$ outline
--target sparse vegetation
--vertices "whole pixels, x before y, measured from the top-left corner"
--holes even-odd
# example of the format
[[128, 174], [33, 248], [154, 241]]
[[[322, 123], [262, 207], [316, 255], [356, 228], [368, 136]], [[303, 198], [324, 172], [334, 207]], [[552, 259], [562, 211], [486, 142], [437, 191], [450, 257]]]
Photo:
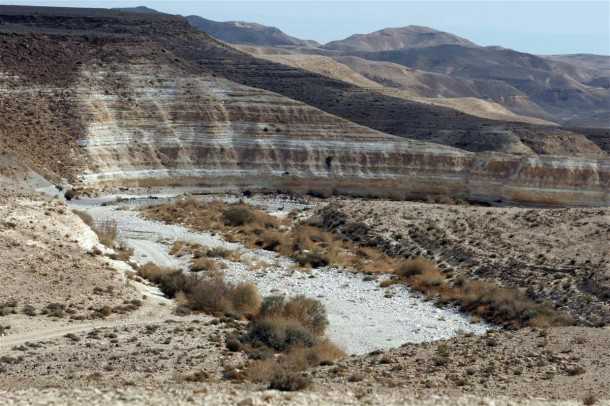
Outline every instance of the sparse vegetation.
[[95, 232], [98, 237], [99, 241], [104, 245], [110, 248], [113, 248], [117, 239], [118, 235], [118, 229], [116, 221], [112, 220], [105, 221], [97, 223], [94, 220], [91, 215], [81, 210], [73, 210], [74, 213], [81, 218], [83, 222], [87, 225]]

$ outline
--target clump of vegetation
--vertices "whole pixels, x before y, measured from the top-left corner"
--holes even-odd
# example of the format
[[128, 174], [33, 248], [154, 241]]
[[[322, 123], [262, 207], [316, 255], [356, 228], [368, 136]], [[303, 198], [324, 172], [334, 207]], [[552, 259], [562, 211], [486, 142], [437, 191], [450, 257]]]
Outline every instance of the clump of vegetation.
[[210, 272], [214, 272], [219, 270], [219, 266], [217, 262], [209, 258], [200, 257], [193, 259], [190, 268], [191, 272], [200, 272], [205, 271]]
[[65, 304], [57, 303], [50, 303], [42, 310], [42, 314], [46, 315], [50, 317], [58, 318], [62, 318], [64, 317], [66, 312], [66, 308]]
[[245, 283], [235, 285], [226, 282], [222, 274], [215, 272], [210, 272], [203, 275], [188, 273], [169, 268], [162, 268], [152, 263], [148, 263], [138, 268], [138, 275], [158, 285], [160, 290], [168, 297], [173, 298], [180, 294], [187, 307], [194, 311], [201, 311], [212, 314], [231, 314], [240, 317], [257, 314], [262, 301], [257, 289], [254, 285]]
[[6, 316], [12, 314], [16, 314], [17, 312], [17, 301], [12, 300], [2, 303], [0, 303], [0, 316]]
[[87, 225], [95, 232], [98, 237], [99, 241], [104, 245], [111, 248], [114, 247], [116, 240], [118, 236], [118, 229], [116, 221], [112, 220], [97, 223], [93, 220], [92, 216], [85, 212], [80, 210], [73, 210], [74, 213], [81, 218], [82, 221]]
[[[433, 261], [420, 257], [407, 260], [391, 257], [378, 248], [360, 245], [355, 242], [346, 241], [337, 235], [309, 224], [290, 225], [289, 220], [281, 220], [245, 204], [227, 205], [221, 202], [204, 203], [188, 199], [174, 204], [157, 206], [146, 209], [145, 214], [161, 221], [186, 223], [197, 229], [218, 231], [231, 240], [238, 241], [249, 247], [267, 249], [292, 258], [302, 267], [340, 266], [349, 267], [368, 274], [381, 273], [393, 274], [395, 278], [382, 282], [385, 287], [401, 282], [442, 303], [452, 303], [477, 316], [496, 323], [511, 327], [533, 326], [538, 327], [573, 324], [572, 320], [562, 315], [550, 305], [536, 302], [519, 290], [476, 280], [451, 282]], [[355, 224], [351, 226], [360, 230], [356, 235], [365, 235], [366, 225]]]
[[287, 300], [284, 296], [270, 296], [265, 298], [260, 309], [259, 318], [264, 319], [276, 319], [295, 320], [305, 327], [315, 335], [323, 335], [328, 325], [326, 309], [320, 301], [300, 295]]
[[248, 206], [244, 205], [238, 205], [234, 206], [231, 206], [224, 210], [222, 214], [223, 218], [224, 224], [228, 226], [238, 227], [250, 224], [255, 221], [256, 215], [253, 209]]
[[438, 267], [433, 262], [426, 259], [422, 257], [416, 257], [418, 258], [406, 260], [400, 263], [398, 267], [395, 272], [399, 276], [405, 278], [413, 277], [419, 275], [421, 275], [427, 272], [429, 273], [438, 271]]
[[398, 264], [395, 273], [411, 287], [431, 297], [435, 297], [442, 303], [455, 303], [465, 311], [496, 323], [515, 328], [526, 326], [537, 327], [544, 327], [558, 325], [568, 325], [574, 323], [571, 319], [557, 312], [551, 305], [534, 302], [518, 289], [501, 287], [489, 282], [459, 280], [452, 284], [448, 282], [443, 274], [432, 261], [420, 257], [412, 260], [406, 260]]

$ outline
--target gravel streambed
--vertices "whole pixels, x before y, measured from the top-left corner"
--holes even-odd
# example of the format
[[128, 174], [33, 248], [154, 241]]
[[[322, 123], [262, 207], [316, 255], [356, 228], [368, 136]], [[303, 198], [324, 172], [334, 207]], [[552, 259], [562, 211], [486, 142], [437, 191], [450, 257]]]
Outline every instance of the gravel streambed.
[[[177, 259], [169, 254], [169, 248], [174, 241], [181, 240], [211, 247], [222, 247], [233, 250], [239, 249], [244, 253], [242, 262], [226, 262], [225, 276], [227, 280], [235, 282], [246, 281], [255, 283], [263, 295], [280, 294], [291, 296], [300, 294], [317, 298], [325, 304], [330, 322], [329, 336], [348, 353], [361, 354], [375, 350], [396, 347], [407, 342], [423, 342], [449, 338], [459, 333], [483, 334], [492, 327], [483, 323], [472, 323], [470, 318], [454, 309], [440, 308], [403, 286], [398, 285], [384, 289], [379, 287], [379, 280], [365, 280], [364, 275], [331, 268], [316, 269], [307, 272], [296, 270], [291, 260], [263, 250], [249, 250], [238, 244], [225, 242], [220, 236], [204, 232], [196, 232], [178, 225], [168, 225], [144, 219], [136, 210], [120, 210], [118, 205], [101, 205], [99, 199], [94, 201], [81, 200], [70, 204], [75, 208], [87, 211], [98, 222], [113, 220], [117, 222], [121, 239], [134, 250], [134, 260], [140, 264], [152, 261], [161, 266], [187, 268], [190, 260], [187, 255]], [[270, 211], [285, 210], [286, 203], [279, 202], [277, 207], [269, 206]], [[131, 202], [126, 208], [135, 207], [139, 204]], [[253, 270], [248, 264], [258, 264]], [[151, 200], [139, 203], [151, 204]]]

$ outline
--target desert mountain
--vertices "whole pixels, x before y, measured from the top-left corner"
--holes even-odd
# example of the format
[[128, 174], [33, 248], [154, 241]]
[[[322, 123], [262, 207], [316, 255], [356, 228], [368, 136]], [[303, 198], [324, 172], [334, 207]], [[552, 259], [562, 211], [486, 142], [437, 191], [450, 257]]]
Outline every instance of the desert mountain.
[[[482, 199], [581, 203], [581, 199], [607, 201], [607, 152], [585, 134], [546, 126], [488, 120], [443, 107], [390, 96], [304, 70], [252, 57], [192, 28], [183, 17], [92, 9], [54, 9], [0, 6], [0, 31], [3, 57], [0, 70], [3, 79], [0, 114], [8, 118], [0, 123], [0, 147], [47, 176], [65, 177], [86, 184], [206, 185], [210, 187], [241, 187], [265, 190], [323, 191], [327, 193], [390, 195], [398, 197], [443, 194], [470, 196]], [[543, 185], [544, 197], [535, 191]]]
[[455, 35], [425, 27], [411, 25], [406, 27], [394, 28], [388, 28], [367, 34], [359, 34], [353, 35], [343, 40], [329, 42], [323, 47], [326, 49], [347, 52], [372, 52], [385, 51], [409, 48], [418, 48], [442, 45], [458, 45], [472, 47], [477, 45], [468, 40]]
[[314, 41], [302, 40], [288, 35], [277, 28], [254, 23], [236, 21], [218, 22], [210, 20], [197, 16], [192, 15], [186, 17], [189, 23], [194, 27], [209, 34], [215, 38], [228, 43], [257, 45], [272, 46], [318, 46], [319, 44]]
[[603, 77], [593, 69], [575, 69], [574, 65], [543, 58], [533, 55], [506, 49], [476, 47], [467, 47], [456, 45], [442, 45], [433, 47], [377, 52], [361, 53], [357, 56], [370, 60], [391, 62], [414, 69], [446, 75], [456, 78], [484, 81], [500, 81], [527, 96], [529, 100], [540, 106], [552, 117], [561, 122], [571, 119], [576, 114], [607, 111], [610, 99], [610, 93], [607, 88], [590, 85]]

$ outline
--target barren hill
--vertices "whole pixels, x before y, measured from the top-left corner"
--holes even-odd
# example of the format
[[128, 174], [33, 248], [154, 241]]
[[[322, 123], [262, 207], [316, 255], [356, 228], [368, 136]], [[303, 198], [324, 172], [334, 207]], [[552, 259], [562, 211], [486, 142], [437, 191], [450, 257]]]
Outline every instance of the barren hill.
[[343, 40], [333, 41], [323, 45], [325, 49], [347, 52], [370, 52], [396, 50], [400, 49], [429, 47], [448, 44], [474, 47], [478, 46], [470, 41], [452, 34], [436, 30], [426, 27], [410, 25], [412, 26], [396, 28], [388, 28], [367, 34], [359, 34], [353, 35]]

